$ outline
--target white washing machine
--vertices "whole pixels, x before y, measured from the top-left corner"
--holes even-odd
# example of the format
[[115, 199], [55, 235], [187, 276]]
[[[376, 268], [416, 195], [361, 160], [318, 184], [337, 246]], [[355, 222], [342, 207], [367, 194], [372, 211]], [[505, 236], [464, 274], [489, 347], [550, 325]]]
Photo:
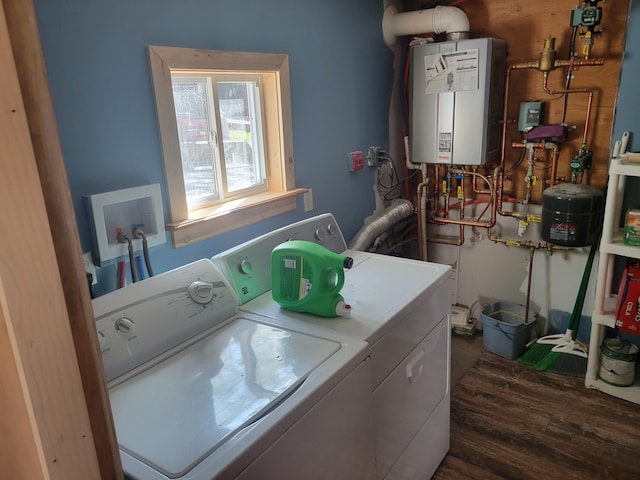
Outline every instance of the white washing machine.
[[372, 373], [367, 344], [356, 339], [340, 339], [327, 333], [276, 324], [265, 317], [238, 311], [238, 301], [230, 285], [210, 260], [204, 259], [94, 299], [93, 305], [119, 448], [126, 477], [141, 480], [281, 479], [374, 478], [376, 469], [370, 386]]
[[[450, 286], [451, 270], [450, 266], [348, 250], [339, 227], [331, 214], [323, 214], [274, 231], [219, 254], [212, 259], [230, 281], [241, 299], [240, 310], [267, 316], [284, 328], [314, 328], [318, 335], [335, 334], [340, 338], [364, 340], [369, 344], [373, 374], [371, 389], [375, 423], [378, 477], [388, 479], [426, 479], [433, 474], [449, 449], [450, 403]], [[271, 298], [270, 255], [274, 247], [288, 239], [310, 240], [354, 259], [354, 266], [345, 272], [345, 283], [341, 292], [351, 307], [351, 317], [326, 318], [284, 310]]]

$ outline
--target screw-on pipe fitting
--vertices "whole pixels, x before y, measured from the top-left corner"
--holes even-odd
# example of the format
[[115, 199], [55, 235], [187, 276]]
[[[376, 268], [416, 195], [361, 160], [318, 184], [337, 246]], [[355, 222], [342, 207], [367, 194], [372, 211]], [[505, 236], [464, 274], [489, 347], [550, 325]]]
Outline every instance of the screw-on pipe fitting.
[[550, 72], [556, 68], [557, 53], [555, 50], [555, 38], [550, 36], [545, 38], [543, 50], [540, 54], [538, 65], [538, 70], [544, 72]]

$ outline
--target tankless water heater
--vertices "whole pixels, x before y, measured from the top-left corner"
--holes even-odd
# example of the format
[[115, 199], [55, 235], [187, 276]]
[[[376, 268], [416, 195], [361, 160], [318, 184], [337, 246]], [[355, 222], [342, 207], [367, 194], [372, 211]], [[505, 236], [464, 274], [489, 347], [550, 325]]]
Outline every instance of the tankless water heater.
[[410, 142], [410, 160], [415, 163], [440, 163], [458, 165], [480, 165], [498, 158], [500, 150], [502, 108], [505, 78], [506, 41], [490, 38], [480, 38], [420, 44], [412, 47]]

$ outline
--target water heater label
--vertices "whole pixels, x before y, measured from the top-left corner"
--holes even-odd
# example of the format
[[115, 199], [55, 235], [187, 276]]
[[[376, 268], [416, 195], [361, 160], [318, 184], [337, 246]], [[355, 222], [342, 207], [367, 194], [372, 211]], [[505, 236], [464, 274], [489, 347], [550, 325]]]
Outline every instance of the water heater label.
[[479, 76], [478, 67], [479, 59], [478, 48], [448, 53], [441, 53], [424, 56], [425, 68], [426, 94], [434, 94], [457, 91], [466, 91], [477, 90], [479, 87]]
[[438, 160], [441, 162], [445, 162], [451, 160], [452, 142], [452, 136], [451, 132], [440, 132], [438, 139]]

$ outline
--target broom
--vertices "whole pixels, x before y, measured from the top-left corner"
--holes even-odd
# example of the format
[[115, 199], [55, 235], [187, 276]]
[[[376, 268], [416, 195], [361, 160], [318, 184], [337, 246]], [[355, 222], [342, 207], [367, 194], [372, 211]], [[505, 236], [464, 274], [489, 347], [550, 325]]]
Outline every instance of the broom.
[[574, 315], [572, 314], [568, 327], [565, 333], [548, 335], [537, 339], [518, 360], [518, 362], [524, 365], [533, 366], [541, 362], [552, 350], [554, 346], [566, 344], [566, 343], [570, 342], [572, 333], [575, 327]]
[[546, 355], [533, 365], [536, 370], [541, 371], [552, 371], [557, 373], [575, 376], [584, 376], [586, 372], [588, 355], [586, 347], [580, 342], [576, 341], [576, 338], [578, 330], [592, 266], [598, 243], [597, 241], [592, 244], [589, 254], [576, 300], [568, 327], [565, 333], [561, 336], [557, 335], [553, 337], [559, 337], [552, 340], [555, 344]]
[[558, 345], [554, 347], [550, 353], [540, 364], [533, 367], [540, 371], [550, 371], [561, 374], [579, 377], [584, 377], [587, 369], [588, 359], [588, 353], [586, 345], [572, 338], [570, 342], [564, 345]]
[[[568, 344], [574, 331], [578, 331], [579, 312], [581, 311], [589, 280], [589, 275], [583, 274], [578, 293], [578, 298], [582, 303], [577, 301], [573, 308], [567, 331], [563, 333], [556, 333], [538, 338], [517, 361], [523, 365], [533, 366], [537, 365], [549, 355], [555, 346]], [[587, 263], [590, 273], [591, 269], [589, 262], [593, 263], [592, 252], [594, 256], [595, 254], [593, 247], [589, 252], [589, 259], [587, 259]], [[577, 313], [575, 309], [579, 309]]]

